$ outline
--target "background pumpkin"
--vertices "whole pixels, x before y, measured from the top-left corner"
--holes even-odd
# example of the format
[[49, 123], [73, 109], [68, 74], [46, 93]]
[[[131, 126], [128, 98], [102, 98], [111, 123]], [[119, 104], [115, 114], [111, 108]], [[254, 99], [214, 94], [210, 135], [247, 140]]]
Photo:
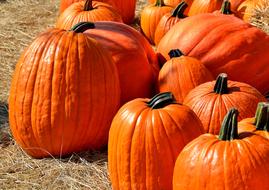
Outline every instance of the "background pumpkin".
[[161, 93], [151, 99], [152, 100], [139, 98], [129, 102], [120, 109], [113, 120], [109, 134], [108, 157], [108, 166], [113, 189], [118, 190], [145, 189], [149, 190], [166, 189], [172, 189], [172, 180], [174, 164], [178, 154], [187, 143], [203, 133], [203, 129], [200, 121], [194, 113], [186, 106], [178, 104], [174, 101], [171, 93]]
[[223, 2], [223, 0], [193, 0], [193, 2], [188, 13], [188, 16], [192, 16], [203, 13], [210, 13], [220, 9]]
[[174, 94], [175, 98], [178, 102], [182, 103], [184, 99], [190, 91], [200, 84], [210, 81], [214, 80], [212, 75], [202, 63], [198, 60], [194, 58], [186, 56], [179, 50], [171, 50], [169, 54], [170, 54], [171, 59], [164, 64], [160, 71], [159, 76], [158, 82], [159, 86], [159, 90], [162, 92], [170, 91]]
[[255, 87], [263, 94], [269, 91], [269, 67], [266, 66], [269, 64], [269, 36], [258, 28], [254, 27], [238, 18], [228, 15], [207, 13], [189, 17], [174, 25], [162, 39], [158, 45], [157, 51], [162, 63], [169, 59], [168, 53], [172, 49], [180, 49], [185, 55], [197, 58], [202, 61], [205, 65], [212, 73], [216, 77], [219, 73], [224, 72], [228, 74], [231, 80], [233, 80], [247, 83]]
[[[175, 7], [180, 3], [184, 0], [181, 0], [164, 0], [164, 2], [167, 6], [168, 5]], [[183, 1], [186, 2], [188, 5], [189, 6], [192, 4], [193, 0], [185, 0]], [[151, 3], [155, 3], [157, 1], [155, 0], [147, 0]]]
[[116, 67], [111, 57], [96, 41], [81, 33], [79, 26], [72, 31], [68, 31], [57, 29], [51, 29], [36, 38], [21, 56], [16, 68], [12, 82], [9, 100], [9, 120], [12, 133], [17, 143], [30, 155], [37, 158], [52, 156], [60, 157], [75, 152], [87, 149], [98, 149], [107, 144], [109, 130], [111, 121], [119, 106], [120, 92], [118, 76]]
[[64, 29], [67, 30], [71, 29], [74, 25], [79, 23], [80, 22], [87, 22], [92, 21], [90, 22], [99, 21], [111, 21], [122, 22], [122, 19], [120, 15], [111, 5], [104, 3], [96, 1], [88, 0], [84, 1], [80, 2], [74, 3], [65, 10], [59, 17], [56, 24], [56, 28]]
[[205, 131], [214, 134], [218, 134], [221, 126], [222, 119], [226, 114], [230, 108], [235, 107], [240, 111], [239, 119], [241, 120], [245, 118], [251, 117], [255, 114], [256, 108], [258, 103], [266, 100], [256, 89], [251, 86], [247, 84], [228, 80], [227, 74], [222, 73], [218, 77], [216, 81], [209, 82], [202, 84], [190, 91], [184, 100], [184, 104], [187, 105], [195, 112], [202, 122], [204, 127]]
[[246, 133], [238, 134], [237, 129], [237, 119], [238, 111], [234, 109], [231, 109], [223, 120], [221, 132], [219, 136], [208, 134], [202, 135], [187, 144], [178, 157], [175, 165], [173, 179], [173, 190], [198, 190], [202, 189], [213, 190], [217, 187], [221, 187], [221, 189], [236, 189], [240, 190], [251, 189], [269, 189], [269, 181], [264, 179], [269, 177], [268, 168], [269, 170], [269, 164], [268, 160], [269, 156], [269, 141], [262, 137], [253, 133]]

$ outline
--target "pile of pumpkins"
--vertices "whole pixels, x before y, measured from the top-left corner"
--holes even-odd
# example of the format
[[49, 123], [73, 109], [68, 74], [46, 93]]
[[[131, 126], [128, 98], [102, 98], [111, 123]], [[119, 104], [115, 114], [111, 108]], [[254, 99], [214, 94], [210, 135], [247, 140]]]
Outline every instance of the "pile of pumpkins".
[[26, 153], [34, 158], [63, 157], [79, 151], [90, 150], [99, 150], [108, 145], [108, 168], [113, 190], [148, 190], [243, 189], [269, 189], [269, 141], [269, 104], [264, 96], [269, 90], [269, 35], [248, 23], [252, 9], [263, 0], [155, 0], [141, 11], [141, 32], [129, 26], [134, 20], [136, 0], [104, 0], [100, 1], [62, 0], [56, 27], [43, 32], [23, 52], [17, 64], [12, 81], [9, 100], [9, 115], [11, 131], [16, 141]]

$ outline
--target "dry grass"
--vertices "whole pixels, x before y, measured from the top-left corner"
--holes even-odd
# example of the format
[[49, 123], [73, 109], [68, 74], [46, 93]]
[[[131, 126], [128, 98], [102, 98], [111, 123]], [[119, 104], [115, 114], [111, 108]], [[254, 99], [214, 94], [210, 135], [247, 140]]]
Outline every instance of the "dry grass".
[[[64, 159], [56, 159], [52, 158], [39, 160], [33, 159], [28, 156], [15, 144], [10, 135], [8, 124], [8, 108], [7, 103], [11, 78], [15, 65], [22, 51], [33, 39], [39, 33], [50, 27], [53, 27], [58, 13], [59, 0], [0, 0], [0, 86], [0, 179], [0, 189], [92, 189], [96, 190], [101, 189], [111, 189], [107, 172], [107, 154], [105, 149], [103, 152], [87, 152], [76, 154]], [[255, 17], [252, 21], [252, 23], [269, 33], [269, 4], [268, 7], [258, 7], [255, 13]], [[145, 7], [145, 0], [138, 0], [137, 16], [144, 5]], [[138, 28], [138, 19], [134, 25], [134, 27]]]
[[251, 23], [255, 26], [261, 29], [267, 33], [268, 35], [269, 33], [269, 0], [264, 0], [261, 4], [257, 6], [253, 13], [253, 16], [251, 20]]

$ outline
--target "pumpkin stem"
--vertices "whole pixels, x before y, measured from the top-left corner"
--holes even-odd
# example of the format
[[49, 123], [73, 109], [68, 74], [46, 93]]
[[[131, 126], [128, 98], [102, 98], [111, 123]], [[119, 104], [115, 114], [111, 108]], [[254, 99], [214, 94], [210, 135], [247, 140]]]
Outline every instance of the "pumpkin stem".
[[188, 4], [184, 1], [182, 1], [182, 2], [178, 4], [178, 6], [174, 9], [172, 13], [172, 17], [185, 18], [186, 16], [185, 17], [184, 12], [188, 6]]
[[222, 73], [220, 74], [219, 74], [216, 80], [216, 82], [214, 88], [214, 92], [218, 94], [227, 94], [228, 92], [228, 77], [226, 73]]
[[77, 33], [82, 33], [87, 30], [90, 29], [91, 29], [95, 28], [95, 24], [91, 22], [79, 22], [79, 23], [73, 26], [69, 31], [73, 31]]
[[160, 93], [156, 95], [151, 99], [149, 100], [151, 101], [147, 102], [148, 106], [152, 108], [152, 109], [156, 109], [165, 107], [165, 106], [176, 102], [175, 101], [173, 94], [170, 92], [163, 92], [165, 93]]
[[164, 0], [156, 0], [155, 6], [156, 6], [160, 7], [165, 6]]
[[86, 0], [84, 6], [84, 11], [88, 11], [93, 10], [92, 1], [93, 0]]
[[269, 131], [269, 124], [268, 126], [269, 120], [269, 103], [265, 102], [262, 102], [258, 103], [257, 109], [256, 111], [254, 124], [255, 124], [257, 130], [262, 130]]
[[230, 15], [228, 14], [232, 14], [231, 8], [231, 4], [229, 0], [227, 0], [223, 2], [220, 12], [223, 14]]
[[239, 113], [237, 109], [233, 108], [231, 108], [226, 115], [223, 120], [219, 136], [219, 140], [230, 141], [234, 139], [238, 138], [238, 125], [237, 127], [238, 121], [237, 122], [238, 115]]
[[175, 57], [180, 57], [184, 55], [179, 49], [174, 49], [170, 50], [170, 52], [168, 54], [170, 58], [171, 59]]

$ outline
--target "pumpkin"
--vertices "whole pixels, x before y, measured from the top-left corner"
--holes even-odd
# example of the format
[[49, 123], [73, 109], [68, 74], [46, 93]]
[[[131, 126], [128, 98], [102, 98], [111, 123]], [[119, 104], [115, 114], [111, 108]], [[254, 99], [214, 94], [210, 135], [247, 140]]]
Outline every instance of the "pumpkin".
[[58, 29], [51, 29], [38, 36], [30, 45], [21, 56], [16, 66], [15, 72], [12, 81], [9, 100], [9, 120], [12, 133], [17, 143], [32, 157], [39, 158], [54, 156], [59, 157], [83, 150], [99, 149], [107, 144], [109, 130], [112, 119], [119, 107], [120, 95], [120, 91], [118, 75], [116, 67], [109, 53], [104, 49], [96, 41], [81, 33], [84, 30], [78, 26], [69, 31]]
[[[135, 15], [136, 0], [97, 0], [100, 2], [104, 2], [112, 6], [121, 14], [123, 22], [129, 24], [133, 22]], [[60, 9], [61, 14], [67, 7], [69, 7], [72, 3], [82, 1], [84, 0], [82, 0], [61, 0]]]
[[249, 118], [244, 119], [238, 123], [238, 129], [239, 133], [241, 132], [250, 131], [248, 132], [253, 132], [262, 136], [268, 139], [269, 139], [269, 124], [268, 126], [269, 118], [269, 103], [267, 102], [260, 102], [257, 107], [255, 117]]
[[218, 136], [210, 134], [205, 134], [200, 136], [189, 143], [186, 146], [179, 155], [176, 161], [173, 176], [173, 190], [204, 190], [227, 189], [231, 190], [262, 189], [269, 189], [269, 181], [267, 180], [269, 176], [269, 141], [262, 137], [253, 133], [244, 133], [238, 134], [237, 129], [237, 124], [238, 110], [234, 109], [231, 109], [223, 120], [221, 132]]
[[269, 35], [257, 28], [231, 15], [227, 15], [207, 13], [189, 17], [184, 19], [176, 24], [166, 34], [159, 43], [157, 48], [157, 52], [161, 63], [166, 62], [169, 58], [168, 54], [171, 49], [180, 49], [185, 55], [197, 58], [210, 70], [215, 77], [220, 73], [224, 72], [228, 74], [231, 80], [247, 83], [255, 87], [263, 94], [269, 91], [268, 82], [269, 84]]
[[98, 1], [86, 0], [87, 1], [78, 2], [73, 4], [66, 9], [59, 17], [56, 24], [56, 27], [59, 28], [67, 30], [71, 29], [74, 25], [80, 22], [84, 22], [91, 21], [91, 22], [98, 21], [111, 21], [122, 22], [121, 16], [117, 12], [112, 6], [105, 3], [99, 2]]
[[171, 50], [169, 53], [171, 59], [164, 64], [160, 71], [158, 80], [159, 88], [161, 92], [171, 91], [174, 95], [177, 102], [182, 102], [189, 92], [197, 86], [203, 83], [214, 80], [212, 75], [202, 63], [198, 60], [192, 57], [185, 56], [181, 51], [177, 49], [178, 50]]
[[171, 93], [161, 93], [152, 98], [151, 100], [139, 98], [131, 101], [124, 105], [117, 113], [113, 120], [109, 134], [108, 153], [108, 167], [113, 190], [117, 190], [148, 189], [146, 190], [172, 189], [172, 181], [174, 164], [177, 156], [186, 144], [190, 141], [203, 133], [203, 129], [201, 123], [193, 111], [186, 106], [176, 103]]
[[221, 73], [217, 78], [217, 80], [209, 82], [202, 84], [191, 90], [184, 100], [184, 104], [189, 106], [197, 115], [201, 120], [203, 124], [205, 131], [214, 134], [218, 134], [221, 126], [222, 119], [226, 114], [230, 108], [235, 107], [240, 111], [239, 119], [241, 120], [245, 118], [252, 117], [255, 113], [257, 103], [263, 101], [267, 101], [256, 89], [249, 85], [244, 83], [233, 81], [228, 80], [227, 74]]
[[153, 45], [154, 43], [155, 31], [158, 24], [161, 18], [167, 13], [171, 12], [173, 9], [173, 7], [165, 5], [163, 0], [156, 0], [156, 3], [154, 4], [149, 5], [144, 8], [141, 13], [141, 28], [143, 33], [148, 39]]
[[188, 13], [188, 16], [192, 16], [203, 13], [210, 13], [220, 9], [222, 5], [223, 1], [224, 0], [194, 0], [192, 4]]
[[160, 20], [156, 28], [154, 40], [155, 44], [157, 45], [161, 39], [170, 29], [173, 26], [182, 19], [186, 17], [184, 14], [185, 11], [188, 6], [186, 2], [183, 1], [170, 13], [165, 14]]
[[159, 71], [159, 67], [157, 57], [154, 51], [148, 42], [141, 33], [137, 31], [131, 27], [121, 23], [113, 22], [106, 22], [97, 22], [91, 23], [91, 27], [88, 28], [84, 33], [90, 37], [95, 39], [105, 48], [109, 51], [112, 57], [116, 64], [118, 70], [120, 82], [121, 90], [121, 105], [135, 98], [142, 97], [142, 98], [151, 97], [155, 94], [156, 88], [156, 83], [158, 76]]
[[[165, 5], [169, 5], [170, 6], [175, 7], [182, 2], [183, 2], [183, 1], [183, 0], [164, 0]], [[189, 6], [192, 4], [193, 0], [184, 0], [185, 3], [186, 2]], [[152, 4], [156, 2], [156, 0], [148, 0], [150, 4], [151, 3]]]

